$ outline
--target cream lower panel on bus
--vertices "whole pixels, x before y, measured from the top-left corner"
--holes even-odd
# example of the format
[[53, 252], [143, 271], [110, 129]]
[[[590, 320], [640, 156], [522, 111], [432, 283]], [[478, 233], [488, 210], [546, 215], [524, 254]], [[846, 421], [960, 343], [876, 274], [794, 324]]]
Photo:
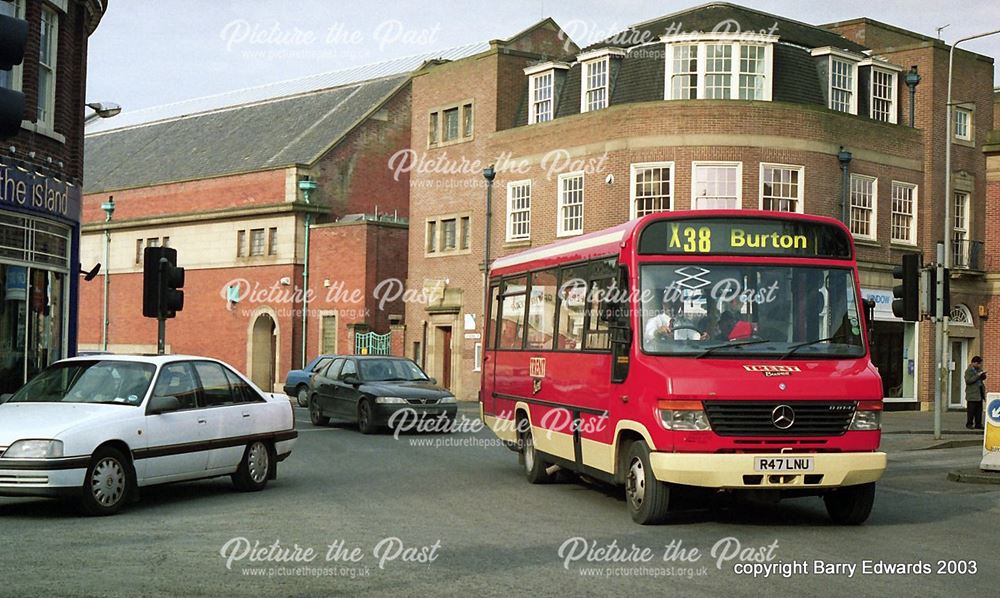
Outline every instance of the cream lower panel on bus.
[[501, 440], [507, 442], [517, 442], [517, 437], [516, 425], [513, 420], [487, 415], [482, 416], [485, 425]]
[[766, 472], [755, 471], [755, 457], [769, 458], [775, 454], [717, 454], [652, 452], [649, 461], [655, 477], [658, 481], [702, 487], [739, 489], [759, 488], [827, 488], [854, 485], [878, 481], [886, 469], [886, 454], [881, 452], [871, 453], [795, 453], [794, 457], [807, 457], [813, 459], [813, 467], [809, 471], [795, 472], [782, 471]]
[[571, 461], [575, 461], [575, 452], [573, 435], [554, 431], [544, 428], [532, 426], [532, 438], [536, 449], [542, 452]]
[[587, 466], [612, 474], [614, 473], [614, 464], [615, 446], [591, 440], [585, 438], [581, 438], [581, 448], [583, 463]]

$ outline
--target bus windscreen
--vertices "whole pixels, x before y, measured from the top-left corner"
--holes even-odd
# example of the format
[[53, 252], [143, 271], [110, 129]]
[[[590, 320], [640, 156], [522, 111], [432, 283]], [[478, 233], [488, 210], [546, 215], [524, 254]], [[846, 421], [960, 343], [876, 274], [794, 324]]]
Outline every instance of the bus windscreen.
[[699, 218], [695, 219], [667, 219], [652, 222], [642, 231], [639, 242], [639, 255], [733, 255], [851, 259], [851, 245], [846, 233], [838, 227], [828, 223], [781, 219], [717, 218]]

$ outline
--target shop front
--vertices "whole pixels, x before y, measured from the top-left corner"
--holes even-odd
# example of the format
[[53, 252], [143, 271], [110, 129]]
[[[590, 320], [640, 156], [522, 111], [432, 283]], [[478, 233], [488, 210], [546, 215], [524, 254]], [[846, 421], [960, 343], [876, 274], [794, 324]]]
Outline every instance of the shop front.
[[80, 211], [80, 189], [53, 176], [47, 176], [21, 167], [0, 162], [0, 394], [11, 393], [48, 364], [76, 353], [76, 311], [79, 272], [78, 246]]
[[872, 342], [872, 359], [882, 378], [884, 400], [888, 403], [911, 404], [915, 407], [919, 404], [917, 394], [917, 384], [919, 368], [918, 331], [919, 323], [905, 322], [893, 314], [892, 309], [893, 294], [891, 290], [883, 290], [862, 288], [862, 297], [875, 301]]

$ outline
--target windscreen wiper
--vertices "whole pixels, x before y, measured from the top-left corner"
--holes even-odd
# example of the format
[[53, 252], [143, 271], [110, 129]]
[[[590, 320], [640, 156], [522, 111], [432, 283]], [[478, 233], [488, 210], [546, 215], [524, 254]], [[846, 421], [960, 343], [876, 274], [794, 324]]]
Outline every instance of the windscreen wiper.
[[792, 345], [786, 353], [782, 355], [781, 360], [787, 359], [789, 357], [799, 349], [804, 347], [813, 345], [834, 340], [837, 336], [833, 336], [829, 337], [800, 343]]
[[705, 349], [694, 358], [699, 359], [708, 355], [714, 351], [719, 349], [726, 348], [743, 346], [762, 343], [771, 342], [767, 339], [753, 339], [736, 342], [730, 342], [709, 347]]

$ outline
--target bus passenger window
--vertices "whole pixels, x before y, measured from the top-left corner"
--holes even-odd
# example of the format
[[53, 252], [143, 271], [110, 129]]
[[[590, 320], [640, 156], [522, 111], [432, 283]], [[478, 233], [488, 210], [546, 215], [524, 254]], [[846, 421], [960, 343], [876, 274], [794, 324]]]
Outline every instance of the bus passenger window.
[[527, 322], [527, 349], [532, 350], [542, 350], [551, 349], [554, 329], [555, 303], [557, 288], [557, 272], [553, 270], [532, 273]]
[[523, 277], [505, 282], [504, 292], [505, 296], [502, 299], [502, 311], [499, 329], [499, 349], [517, 350], [521, 349], [525, 331], [526, 287], [526, 278]]

